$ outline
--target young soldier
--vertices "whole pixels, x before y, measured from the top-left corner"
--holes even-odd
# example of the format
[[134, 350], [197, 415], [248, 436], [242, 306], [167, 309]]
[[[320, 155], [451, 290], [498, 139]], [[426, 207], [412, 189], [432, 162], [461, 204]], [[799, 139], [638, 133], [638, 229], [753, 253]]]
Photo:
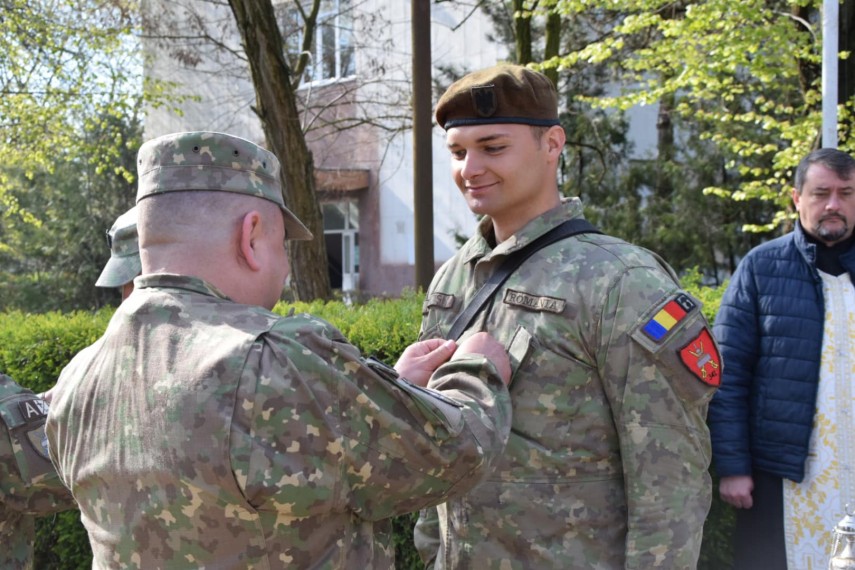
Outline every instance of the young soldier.
[[[416, 529], [416, 542], [424, 560], [435, 568], [618, 569], [695, 568], [711, 497], [709, 436], [705, 421], [707, 404], [720, 377], [721, 363], [698, 301], [682, 290], [671, 268], [655, 254], [615, 238], [595, 233], [581, 233], [535, 251], [499, 288], [462, 334], [486, 330], [506, 346], [511, 354], [513, 425], [506, 451], [488, 477], [467, 495], [423, 512]], [[555, 176], [566, 136], [558, 121], [556, 89], [546, 76], [520, 66], [500, 65], [468, 75], [449, 87], [436, 106], [436, 120], [446, 131], [453, 177], [471, 211], [483, 217], [477, 232], [435, 276], [425, 301], [421, 338], [445, 338], [456, 318], [508, 257], [565, 221], [582, 219], [582, 206], [578, 199], [561, 199]]]

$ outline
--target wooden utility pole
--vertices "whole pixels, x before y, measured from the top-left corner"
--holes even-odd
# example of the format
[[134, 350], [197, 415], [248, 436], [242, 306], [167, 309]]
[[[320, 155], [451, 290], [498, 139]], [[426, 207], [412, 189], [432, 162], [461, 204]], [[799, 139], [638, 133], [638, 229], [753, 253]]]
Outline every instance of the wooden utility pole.
[[412, 0], [412, 39], [413, 57], [412, 61], [413, 93], [414, 214], [415, 263], [415, 286], [423, 291], [427, 290], [434, 273], [433, 222], [432, 137], [432, 110], [431, 81], [432, 77], [431, 42], [430, 0]]

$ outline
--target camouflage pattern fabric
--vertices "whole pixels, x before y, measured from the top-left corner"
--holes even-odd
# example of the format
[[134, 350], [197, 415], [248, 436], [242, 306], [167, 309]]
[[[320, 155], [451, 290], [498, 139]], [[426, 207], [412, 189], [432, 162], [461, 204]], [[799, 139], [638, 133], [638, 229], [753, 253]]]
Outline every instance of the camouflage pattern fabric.
[[[470, 330], [487, 330], [506, 346], [511, 354], [513, 423], [506, 451], [491, 474], [468, 495], [422, 512], [415, 533], [416, 546], [429, 567], [495, 569], [608, 569], [695, 568], [711, 497], [709, 433], [705, 423], [707, 405], [720, 374], [721, 361], [697, 302], [681, 290], [671, 269], [653, 253], [609, 236], [583, 233], [535, 252], [498, 290], [490, 307], [477, 316]], [[581, 217], [581, 203], [573, 198], [532, 221], [510, 239], [492, 249], [483, 235], [493, 233], [490, 219], [483, 220], [479, 231], [437, 274], [425, 299], [422, 338], [444, 337], [454, 319], [506, 255], [570, 218]], [[680, 301], [687, 309], [657, 341], [648, 336], [649, 324], [671, 301]], [[706, 341], [697, 361], [686, 351], [699, 348]]]
[[426, 389], [413, 386], [388, 370], [372, 368], [332, 325], [309, 315], [282, 317], [259, 307], [234, 303], [200, 279], [157, 273], [136, 278], [137, 290], [116, 311], [103, 337], [83, 351], [65, 368], [56, 386], [47, 425], [52, 457], [63, 480], [75, 493], [93, 550], [95, 568], [339, 569], [394, 567], [390, 517], [433, 505], [471, 489], [506, 443], [510, 422], [510, 398], [493, 365], [481, 356], [469, 355], [439, 367]]
[[44, 429], [47, 406], [44, 401], [29, 390], [21, 387], [6, 375], [0, 374], [0, 567], [4, 570], [16, 570], [33, 568], [34, 515], [44, 515], [76, 507], [68, 490], [60, 481], [49, 460]]

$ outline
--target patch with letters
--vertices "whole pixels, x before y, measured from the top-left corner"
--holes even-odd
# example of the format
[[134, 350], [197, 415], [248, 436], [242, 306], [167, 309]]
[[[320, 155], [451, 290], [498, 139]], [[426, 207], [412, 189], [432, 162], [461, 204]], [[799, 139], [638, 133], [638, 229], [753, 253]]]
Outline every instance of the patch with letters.
[[48, 410], [48, 404], [41, 398], [36, 397], [18, 402], [18, 407], [22, 416], [27, 423], [31, 421], [46, 417]]
[[687, 368], [704, 383], [716, 387], [720, 386], [721, 378], [721, 358], [717, 347], [710, 334], [708, 327], [703, 327], [696, 337], [679, 350], [680, 359]]
[[542, 296], [534, 295], [510, 289], [506, 289], [504, 296], [504, 303], [510, 305], [522, 307], [533, 311], [548, 312], [559, 314], [563, 312], [566, 305], [566, 301], [562, 299], [548, 296]]
[[675, 298], [670, 300], [640, 328], [649, 338], [658, 343], [662, 341], [687, 315], [697, 308], [697, 304], [685, 293], [680, 293]]
[[455, 298], [454, 295], [435, 292], [429, 295], [425, 302], [425, 306], [428, 308], [433, 307], [437, 307], [445, 309], [449, 309], [453, 306]]

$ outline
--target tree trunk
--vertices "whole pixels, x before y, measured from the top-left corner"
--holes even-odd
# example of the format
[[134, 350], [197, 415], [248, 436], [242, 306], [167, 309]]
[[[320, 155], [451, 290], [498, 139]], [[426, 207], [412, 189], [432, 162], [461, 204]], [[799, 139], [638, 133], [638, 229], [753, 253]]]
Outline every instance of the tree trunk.
[[256, 94], [256, 112], [260, 119], [270, 149], [281, 161], [280, 175], [286, 204], [314, 235], [313, 241], [288, 241], [292, 275], [291, 282], [297, 299], [304, 301], [320, 298], [329, 299], [331, 295], [321, 213], [315, 192], [313, 159], [305, 141], [291, 84], [291, 71], [285, 58], [284, 46], [271, 0], [229, 0], [239, 30], [250, 67]]
[[675, 102], [674, 93], [668, 93], [660, 99], [656, 126], [657, 130], [657, 170], [654, 191], [659, 198], [669, 201], [674, 193], [674, 184], [670, 173], [675, 156], [675, 138], [672, 114]]
[[516, 49], [516, 64], [525, 65], [532, 61], [532, 44], [531, 21], [531, 14], [524, 9], [524, 0], [513, 0], [513, 12]]
[[[544, 60], [548, 60], [552, 58], [560, 55], [560, 44], [562, 28], [562, 22], [560, 14], [553, 10], [547, 16], [545, 30], [545, 43]], [[558, 89], [558, 68], [552, 67], [543, 72], [553, 83]]]

